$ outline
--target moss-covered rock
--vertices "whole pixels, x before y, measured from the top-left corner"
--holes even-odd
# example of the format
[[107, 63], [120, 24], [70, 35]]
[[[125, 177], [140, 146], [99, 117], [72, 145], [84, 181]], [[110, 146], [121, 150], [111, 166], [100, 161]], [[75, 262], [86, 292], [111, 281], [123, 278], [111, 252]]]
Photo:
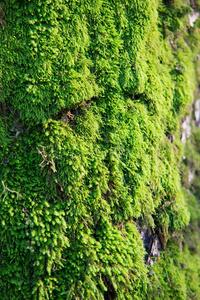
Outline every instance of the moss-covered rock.
[[[11, 0], [1, 2], [1, 9], [5, 14], [0, 15], [1, 46], [0, 53], [1, 70], [0, 137], [0, 179], [2, 183], [0, 203], [0, 294], [3, 299], [57, 299], [146, 299], [151, 296], [149, 286], [154, 296], [183, 299], [191, 289], [189, 277], [185, 274], [183, 287], [176, 273], [181, 263], [170, 272], [170, 257], [176, 255], [169, 251], [169, 258], [160, 260], [155, 266], [156, 276], [152, 277], [145, 262], [145, 252], [142, 240], [136, 225], [140, 222], [158, 232], [164, 250], [169, 238], [188, 224], [190, 215], [181, 186], [180, 165], [183, 154], [183, 147], [180, 142], [180, 121], [192, 101], [198, 75], [195, 71], [195, 62], [198, 46], [197, 27], [191, 28], [186, 15], [192, 10], [186, 1], [131, 0], [125, 1], [96, 0], [92, 1], [62, 0], [25, 1]], [[172, 278], [172, 285], [168, 285], [164, 276]], [[166, 274], [161, 273], [164, 267]]]

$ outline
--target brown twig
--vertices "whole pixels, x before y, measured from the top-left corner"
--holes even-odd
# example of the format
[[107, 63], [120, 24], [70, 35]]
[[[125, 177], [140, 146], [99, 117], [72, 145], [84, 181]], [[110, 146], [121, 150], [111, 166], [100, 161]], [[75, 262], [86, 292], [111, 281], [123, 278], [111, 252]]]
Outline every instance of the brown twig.
[[19, 192], [11, 190], [5, 186], [4, 181], [2, 181], [2, 184], [4, 188], [5, 189], [12, 193], [16, 193], [17, 194], [21, 197], [23, 197]]
[[89, 229], [87, 223], [84, 219], [85, 218], [81, 217], [83, 221], [85, 226], [86, 226], [87, 229]]
[[55, 163], [54, 162], [53, 157], [51, 160], [47, 160], [48, 158], [48, 156], [45, 151], [45, 146], [40, 145], [40, 146], [42, 149], [42, 151], [40, 150], [36, 147], [36, 148], [41, 155], [43, 159], [43, 160], [39, 165], [41, 168], [42, 169], [47, 165], [51, 164], [52, 166], [49, 167], [53, 170], [54, 174], [56, 171]]

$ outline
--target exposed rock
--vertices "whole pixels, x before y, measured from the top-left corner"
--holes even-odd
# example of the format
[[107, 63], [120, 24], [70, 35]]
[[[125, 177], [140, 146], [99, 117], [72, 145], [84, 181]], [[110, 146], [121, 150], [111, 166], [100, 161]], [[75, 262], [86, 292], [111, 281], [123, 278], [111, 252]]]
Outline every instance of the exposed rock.
[[194, 170], [192, 169], [189, 170], [188, 179], [188, 181], [190, 184], [194, 176]]
[[200, 127], [200, 99], [199, 99], [195, 101], [194, 106], [194, 115], [195, 125], [199, 127]]
[[169, 139], [171, 143], [173, 143], [175, 139], [175, 135], [173, 134], [167, 133], [166, 135], [168, 139]]
[[160, 253], [163, 249], [162, 245], [159, 238], [157, 234], [153, 232], [154, 231], [150, 228], [143, 228], [138, 224], [137, 223], [137, 227], [141, 235], [141, 237], [143, 241], [144, 247], [147, 253], [146, 258], [146, 263], [150, 265], [151, 266], [153, 266], [154, 260], [156, 260], [159, 256], [160, 258]]
[[193, 13], [188, 15], [189, 23], [191, 27], [194, 27], [194, 23], [195, 23], [199, 16], [199, 12], [193, 11]]
[[185, 143], [188, 137], [189, 138], [191, 134], [191, 116], [186, 116], [183, 122], [182, 121], [181, 130], [182, 128], [181, 141], [184, 145]]

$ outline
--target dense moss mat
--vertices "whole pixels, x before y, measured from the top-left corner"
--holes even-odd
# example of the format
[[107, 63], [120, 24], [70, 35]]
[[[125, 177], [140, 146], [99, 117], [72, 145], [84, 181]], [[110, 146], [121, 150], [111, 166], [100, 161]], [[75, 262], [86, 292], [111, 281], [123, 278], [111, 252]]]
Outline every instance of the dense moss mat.
[[[182, 163], [181, 168], [183, 191], [190, 213], [190, 222], [188, 226], [179, 232], [174, 232], [168, 244], [167, 251], [163, 253], [161, 258], [155, 263], [153, 267], [149, 269], [149, 274], [151, 277], [149, 283], [148, 295], [147, 299], [200, 299], [200, 217], [200, 201], [199, 192], [200, 188], [199, 184], [200, 164], [200, 128], [194, 128], [190, 139], [185, 146], [185, 158]], [[194, 176], [190, 184], [188, 180], [188, 176], [191, 170]]]
[[[130, 0], [124, 1], [96, 0], [92, 1], [44, 0], [8, 0], [0, 3], [1, 44], [0, 55], [1, 70], [0, 161], [1, 199], [0, 204], [0, 291], [1, 299], [13, 299], [18, 300], [41, 299], [146, 299], [158, 295], [158, 299], [188, 299], [194, 288], [186, 274], [179, 279], [176, 272], [180, 270], [183, 254], [179, 253], [175, 242], [171, 251], [154, 266], [156, 276], [152, 276], [145, 262], [145, 249], [136, 225], [138, 220], [160, 232], [163, 251], [169, 238], [187, 225], [189, 221], [188, 196], [181, 189], [180, 165], [183, 154], [183, 148], [180, 142], [180, 121], [192, 101], [198, 75], [195, 69], [198, 46], [198, 21], [192, 29], [188, 22], [188, 15], [191, 11], [187, 1]], [[189, 251], [189, 265], [195, 264]], [[181, 257], [175, 267], [175, 254]], [[167, 285], [167, 277], [172, 284]]]

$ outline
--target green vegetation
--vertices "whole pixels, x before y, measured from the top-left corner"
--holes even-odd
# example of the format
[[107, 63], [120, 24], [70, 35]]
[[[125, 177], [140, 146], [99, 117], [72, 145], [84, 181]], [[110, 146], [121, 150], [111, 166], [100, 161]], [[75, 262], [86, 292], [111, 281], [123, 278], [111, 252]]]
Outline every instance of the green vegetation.
[[[200, 173], [198, 145], [199, 134], [194, 135], [193, 149], [195, 162], [182, 161], [184, 148], [179, 139], [181, 120], [188, 111], [199, 78], [197, 56], [199, 48], [198, 21], [191, 28], [188, 22], [188, 15], [191, 11], [187, 0], [162, 1], [158, 0], [95, 0], [91, 1], [65, 0], [7, 0], [0, 3], [0, 34], [1, 44], [0, 53], [1, 75], [0, 88], [1, 92], [0, 107], [0, 181], [2, 185], [0, 191], [0, 299], [26, 300], [31, 299], [40, 300], [53, 299], [57, 300], [114, 299], [199, 299], [200, 291], [199, 283], [200, 269], [198, 240], [199, 194], [198, 180], [194, 181], [191, 196], [182, 187], [184, 179], [182, 175], [192, 162], [196, 173]], [[136, 225], [138, 222], [159, 232], [163, 251], [161, 258], [154, 263], [153, 270], [145, 263], [145, 252], [140, 234]], [[183, 251], [178, 250], [183, 230], [186, 237]], [[194, 239], [190, 240], [192, 231]]]
[[[182, 184], [185, 189], [183, 192], [188, 205], [188, 207], [190, 214], [190, 224], [184, 230], [174, 233], [168, 244], [167, 251], [163, 253], [162, 258], [155, 264], [150, 272], [151, 278], [149, 285], [149, 290], [148, 299], [200, 299], [200, 222], [199, 218], [200, 214], [199, 180], [200, 164], [200, 130], [193, 128], [193, 132], [191, 137], [191, 141], [187, 143], [185, 148], [186, 158], [183, 162], [181, 167], [182, 173]], [[189, 171], [194, 170], [194, 177], [190, 185], [188, 179]]]

